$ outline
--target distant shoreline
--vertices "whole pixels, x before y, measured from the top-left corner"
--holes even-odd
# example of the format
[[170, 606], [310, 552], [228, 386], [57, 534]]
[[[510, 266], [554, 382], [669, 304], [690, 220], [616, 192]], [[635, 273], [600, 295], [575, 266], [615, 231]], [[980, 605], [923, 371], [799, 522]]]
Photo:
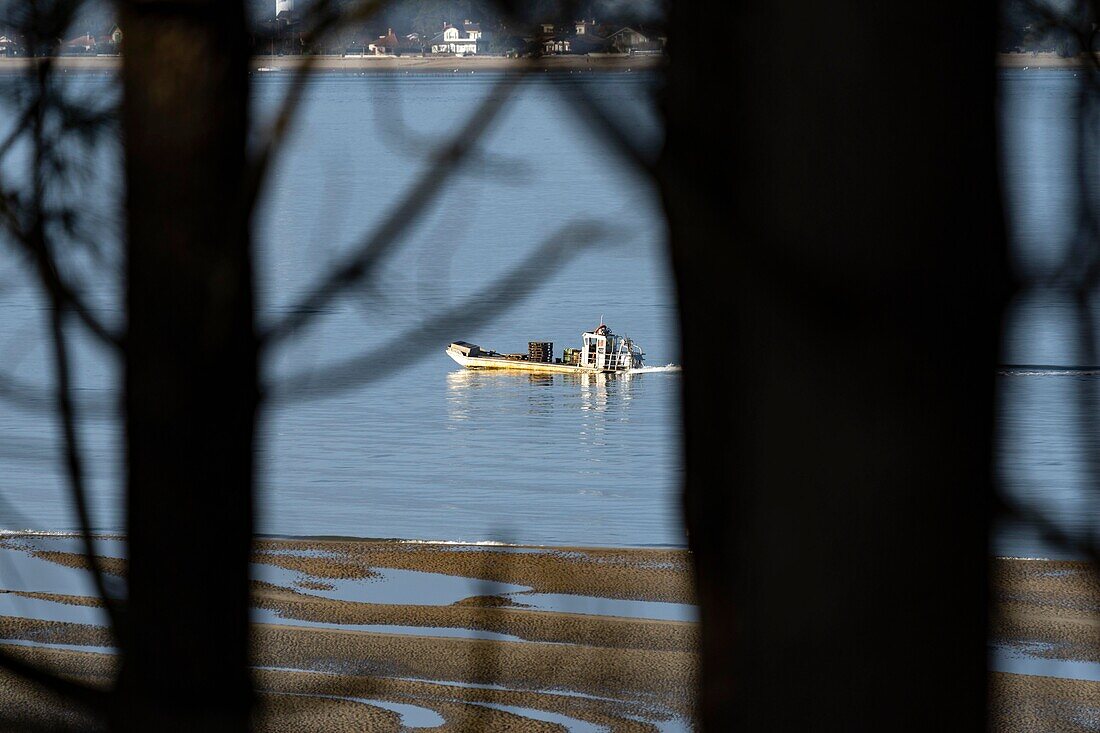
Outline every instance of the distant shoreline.
[[[309, 60], [313, 72], [354, 72], [457, 73], [483, 71], [501, 72], [525, 70], [558, 71], [626, 72], [661, 69], [670, 64], [667, 56], [575, 55], [548, 56], [537, 58], [511, 58], [500, 56], [443, 56], [359, 57], [328, 55], [316, 56], [289, 56], [254, 56], [248, 64], [253, 73], [276, 73], [294, 71]], [[1025, 69], [1060, 69], [1081, 68], [1091, 63], [1087, 56], [1061, 57], [1051, 52], [998, 53], [994, 56], [997, 68]], [[64, 56], [52, 58], [56, 69], [63, 72], [115, 72], [121, 67], [122, 58], [118, 56]], [[0, 57], [0, 74], [24, 72], [44, 58]]]
[[[483, 71], [584, 71], [621, 72], [659, 69], [667, 65], [667, 58], [662, 56], [596, 56], [564, 55], [528, 59], [488, 56], [453, 57], [449, 56], [355, 57], [333, 56], [257, 56], [250, 59], [249, 68], [254, 73], [276, 73], [296, 70], [308, 60], [312, 62], [311, 70], [315, 72], [356, 72], [457, 73]], [[118, 56], [65, 56], [52, 58], [55, 68], [62, 72], [114, 72], [121, 68], [122, 59]], [[25, 57], [0, 57], [0, 74], [24, 72], [45, 59]]]
[[[1083, 55], [1068, 57], [1062, 57], [1052, 52], [1046, 52], [1038, 53], [1024, 52], [1022, 53], [1000, 53], [996, 55], [996, 66], [1000, 68], [1010, 68], [1019, 69], [1028, 68], [1032, 69], [1053, 68], [1065, 69], [1074, 68], [1081, 68], [1091, 63], [1087, 55]], [[1096, 57], [1100, 60], [1100, 54]]]

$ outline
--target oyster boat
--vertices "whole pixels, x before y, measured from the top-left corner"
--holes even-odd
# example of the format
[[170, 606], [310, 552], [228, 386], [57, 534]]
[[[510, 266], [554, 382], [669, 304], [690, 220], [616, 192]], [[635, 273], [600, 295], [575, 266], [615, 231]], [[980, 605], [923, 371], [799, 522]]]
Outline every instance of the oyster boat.
[[560, 358], [554, 357], [553, 342], [541, 341], [528, 342], [528, 353], [499, 353], [465, 341], [453, 341], [445, 351], [457, 364], [469, 368], [485, 368], [519, 370], [532, 372], [569, 373], [596, 373], [623, 372], [643, 367], [644, 351], [628, 337], [616, 335], [602, 322], [595, 330], [582, 334], [582, 348], [565, 348]]

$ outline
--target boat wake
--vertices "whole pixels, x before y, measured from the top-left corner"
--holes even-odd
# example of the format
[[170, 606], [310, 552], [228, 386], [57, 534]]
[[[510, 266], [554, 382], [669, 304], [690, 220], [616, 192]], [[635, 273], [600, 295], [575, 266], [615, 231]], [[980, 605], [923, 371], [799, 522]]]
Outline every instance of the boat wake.
[[1055, 376], [1088, 377], [1100, 376], [1100, 367], [1094, 366], [1035, 365], [1023, 364], [1013, 364], [1009, 365], [1001, 365], [996, 372], [1001, 376]]
[[664, 366], [648, 366], [630, 369], [625, 372], [632, 375], [634, 374], [653, 373], [668, 373], [681, 372], [683, 367], [673, 364], [669, 364]]

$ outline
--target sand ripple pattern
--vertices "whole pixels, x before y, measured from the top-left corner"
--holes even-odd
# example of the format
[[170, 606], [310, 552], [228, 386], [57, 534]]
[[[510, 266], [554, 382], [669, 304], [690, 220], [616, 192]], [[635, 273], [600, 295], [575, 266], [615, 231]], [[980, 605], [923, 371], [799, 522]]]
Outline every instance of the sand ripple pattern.
[[[262, 704], [256, 728], [274, 731], [388, 730], [596, 731], [689, 731], [695, 682], [697, 630], [685, 552], [680, 550], [512, 547], [371, 541], [273, 540], [258, 540], [254, 557], [254, 663]], [[12, 586], [0, 595], [0, 636], [7, 638], [6, 648], [93, 680], [108, 681], [116, 663], [102, 612], [88, 588], [86, 564], [68, 537], [26, 535], [0, 539], [0, 584]], [[80, 722], [80, 714], [0, 676], [0, 701], [35, 700], [34, 710], [48, 721]], [[124, 547], [120, 543], [105, 548], [112, 574], [125, 575]]]

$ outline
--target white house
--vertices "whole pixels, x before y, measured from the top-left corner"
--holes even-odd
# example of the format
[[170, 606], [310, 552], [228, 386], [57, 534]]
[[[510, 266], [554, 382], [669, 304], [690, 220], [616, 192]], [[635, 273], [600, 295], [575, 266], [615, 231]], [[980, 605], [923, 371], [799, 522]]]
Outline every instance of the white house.
[[479, 25], [466, 20], [461, 29], [446, 22], [441, 33], [431, 39], [431, 53], [436, 54], [471, 55], [478, 53], [478, 42], [482, 35]]
[[585, 35], [594, 32], [597, 24], [594, 18], [590, 20], [580, 20], [575, 22], [574, 26], [576, 35]]
[[624, 49], [630, 49], [648, 42], [649, 38], [641, 32], [629, 27], [624, 27], [610, 36], [609, 39], [612, 43]]
[[294, 11], [294, 0], [275, 0], [275, 16], [278, 17], [281, 12], [286, 12], [290, 13]]
[[571, 41], [567, 38], [557, 37], [543, 38], [541, 42], [543, 49], [543, 53], [548, 55], [553, 54], [565, 54], [571, 52]]
[[385, 36], [381, 36], [374, 42], [369, 45], [369, 50], [376, 55], [396, 55], [399, 49], [399, 41], [391, 27]]

